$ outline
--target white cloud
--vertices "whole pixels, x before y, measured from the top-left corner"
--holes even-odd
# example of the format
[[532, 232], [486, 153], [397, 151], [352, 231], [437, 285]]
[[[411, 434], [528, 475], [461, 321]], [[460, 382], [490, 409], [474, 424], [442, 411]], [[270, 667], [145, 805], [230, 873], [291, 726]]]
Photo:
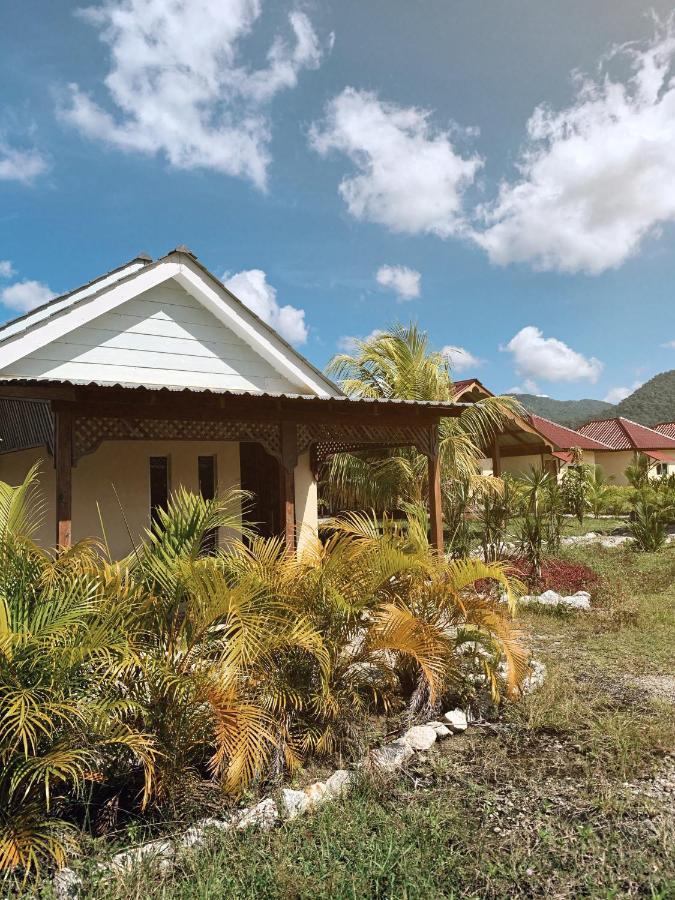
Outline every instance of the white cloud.
[[464, 348], [451, 345], [447, 345], [442, 348], [441, 353], [448, 358], [450, 364], [453, 371], [457, 374], [472, 370], [479, 367], [484, 364], [484, 360], [480, 359]]
[[0, 138], [0, 180], [15, 181], [25, 184], [30, 184], [40, 175], [44, 174], [49, 167], [46, 158], [35, 149], [21, 149], [11, 146]]
[[305, 311], [289, 305], [280, 307], [277, 301], [277, 290], [267, 282], [265, 272], [258, 269], [241, 271], [230, 277], [227, 272], [222, 278], [226, 287], [264, 321], [277, 331], [286, 340], [295, 344], [306, 343], [308, 331], [305, 321]]
[[173, 167], [184, 169], [204, 168], [247, 178], [264, 188], [269, 161], [270, 123], [267, 107], [278, 92], [295, 87], [301, 70], [318, 67], [323, 52], [307, 15], [296, 10], [289, 15], [291, 41], [276, 35], [269, 48], [265, 65], [255, 70], [241, 60], [241, 44], [251, 33], [261, 13], [261, 0], [174, 0], [170, 3], [151, 0], [109, 0], [101, 6], [84, 9], [80, 15], [99, 30], [99, 39], [110, 49], [111, 63], [105, 82], [113, 112], [106, 110], [76, 84], [71, 84], [60, 113], [87, 137], [104, 140], [124, 150], [152, 154], [163, 153]]
[[5, 307], [25, 313], [52, 299], [56, 295], [46, 284], [33, 280], [24, 280], [10, 285], [0, 290], [0, 301]]
[[556, 338], [545, 338], [540, 330], [534, 326], [526, 326], [514, 336], [504, 349], [512, 353], [518, 373], [531, 379], [540, 378], [553, 382], [565, 381], [588, 380], [595, 384], [604, 365], [595, 357], [587, 358]]
[[12, 277], [15, 273], [12, 263], [8, 260], [0, 260], [0, 278], [8, 278]]
[[358, 348], [358, 342], [368, 342], [377, 338], [386, 332], [380, 329], [375, 329], [365, 336], [352, 336], [346, 335], [339, 338], [337, 345], [340, 350], [346, 353], [354, 353]]
[[525, 379], [522, 385], [516, 385], [510, 388], [506, 392], [507, 395], [516, 394], [514, 395], [523, 394], [532, 394], [538, 396], [547, 396], [547, 395], [540, 393], [540, 389], [537, 383], [532, 379]]
[[394, 291], [397, 295], [399, 302], [413, 299], [420, 296], [421, 289], [420, 285], [421, 275], [419, 271], [400, 265], [382, 265], [376, 273], [376, 279], [379, 285]]
[[[528, 136], [519, 164], [519, 179], [502, 183], [497, 201], [480, 209], [486, 229], [473, 235], [495, 264], [526, 262], [538, 269], [596, 274], [619, 265], [638, 252], [643, 239], [658, 232], [659, 224], [675, 220], [675, 83], [671, 71], [675, 48], [675, 37], [669, 25], [648, 46], [629, 45], [619, 48], [604, 60], [597, 80], [577, 77], [577, 94], [572, 104], [558, 113], [546, 105], [536, 108], [527, 125]], [[625, 80], [614, 80], [607, 69], [619, 54], [631, 62], [631, 74]]]
[[668, 348], [675, 349], [675, 340], [671, 341], [670, 341], [663, 344], [661, 345], [665, 348]]
[[633, 393], [637, 389], [642, 386], [643, 382], [639, 381], [634, 381], [631, 387], [617, 387], [610, 389], [604, 398], [604, 401], [610, 403], [617, 404]]
[[445, 238], [463, 229], [462, 193], [472, 182], [482, 162], [478, 156], [463, 157], [454, 148], [450, 132], [435, 129], [430, 122], [430, 111], [414, 107], [404, 107], [378, 99], [377, 94], [348, 87], [328, 103], [324, 121], [311, 127], [310, 144], [323, 156], [334, 150], [345, 154], [354, 165], [358, 173], [342, 179], [339, 189], [350, 213], [356, 218], [381, 224], [396, 232], [411, 233], [433, 233]]

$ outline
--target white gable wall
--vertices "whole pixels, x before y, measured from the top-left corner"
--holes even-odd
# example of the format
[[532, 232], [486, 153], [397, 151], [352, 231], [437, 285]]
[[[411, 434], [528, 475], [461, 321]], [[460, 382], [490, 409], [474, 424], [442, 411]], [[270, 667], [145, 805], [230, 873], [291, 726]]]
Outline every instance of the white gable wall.
[[206, 310], [202, 304], [172, 279], [164, 282], [40, 348], [2, 370], [3, 377], [22, 378], [40, 378], [79, 382], [138, 384], [185, 388], [264, 392], [307, 393], [305, 388], [288, 380], [244, 341]]

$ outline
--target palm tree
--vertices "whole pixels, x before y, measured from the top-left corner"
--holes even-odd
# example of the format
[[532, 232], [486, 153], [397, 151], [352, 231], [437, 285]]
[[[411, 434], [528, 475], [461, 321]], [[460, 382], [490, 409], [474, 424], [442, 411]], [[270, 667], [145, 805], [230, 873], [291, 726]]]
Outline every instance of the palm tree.
[[594, 517], [597, 518], [601, 515], [605, 508], [607, 499], [609, 494], [609, 490], [602, 467], [598, 465], [593, 465], [588, 467], [587, 474], [587, 503]]
[[[131, 578], [144, 598], [134, 642], [138, 649], [137, 664], [127, 680], [129, 695], [143, 711], [143, 720], [158, 749], [155, 778], [155, 797], [159, 803], [177, 803], [203, 780], [213, 777], [230, 793], [237, 793], [265, 771], [282, 743], [283, 721], [279, 703], [268, 702], [270, 686], [281, 683], [289, 654], [321, 657], [324, 644], [307, 618], [297, 614], [288, 597], [288, 591], [264, 590], [259, 581], [235, 562], [250, 555], [259, 563], [270, 555], [292, 569], [292, 557], [278, 540], [268, 543], [252, 537], [250, 552], [240, 540], [232, 540], [214, 554], [203, 555], [205, 537], [216, 528], [241, 531], [238, 509], [248, 495], [233, 489], [210, 501], [182, 489], [172, 495], [166, 510], [161, 510], [143, 544], [127, 559]], [[291, 769], [298, 761], [285, 741], [285, 763]]]
[[29, 537], [39, 524], [35, 470], [31, 471], [22, 485], [14, 488], [0, 482], [0, 870], [21, 869], [28, 874], [47, 859], [62, 865], [73, 831], [68, 819], [76, 813], [77, 801], [85, 788], [106, 780], [109, 765], [114, 759], [122, 780], [139, 781], [144, 803], [152, 790], [154, 754], [151, 738], [135, 725], [136, 707], [120, 692], [120, 684], [134, 657], [126, 636], [135, 611], [115, 572], [100, 563], [99, 548], [92, 542], [82, 542], [55, 557], [39, 549]]
[[[428, 336], [414, 324], [404, 325], [399, 324], [376, 336], [356, 343], [354, 352], [337, 354], [329, 363], [328, 372], [335, 377], [348, 396], [425, 401], [451, 401], [454, 395], [448, 360], [442, 353], [430, 350]], [[424, 458], [408, 447], [393, 451], [361, 452], [357, 455], [339, 454], [332, 458], [322, 484], [322, 495], [331, 506], [339, 508], [369, 507], [379, 511], [399, 509], [404, 502], [421, 502], [427, 495], [427, 472]], [[487, 398], [467, 406], [459, 417], [441, 420], [440, 445], [443, 487], [446, 502], [451, 502], [457, 485], [469, 483], [474, 490], [495, 485], [495, 480], [480, 479], [478, 461], [482, 457], [493, 436], [510, 416], [521, 411], [521, 406], [511, 397], [498, 396]]]

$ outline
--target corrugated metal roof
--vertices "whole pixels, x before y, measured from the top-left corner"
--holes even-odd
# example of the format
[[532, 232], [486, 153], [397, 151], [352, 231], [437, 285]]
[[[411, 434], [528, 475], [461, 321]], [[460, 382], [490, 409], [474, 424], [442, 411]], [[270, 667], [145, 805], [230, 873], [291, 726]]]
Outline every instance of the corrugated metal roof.
[[579, 433], [603, 442], [609, 445], [611, 449], [621, 450], [667, 449], [675, 447], [675, 438], [669, 437], [658, 431], [639, 424], [622, 417], [590, 422], [578, 429]]
[[[61, 294], [21, 315], [14, 318], [0, 325], [0, 342], [10, 336], [7, 332], [11, 330], [12, 335], [28, 328], [37, 322], [41, 322], [58, 312], [82, 299], [89, 297], [94, 293], [91, 289], [100, 284], [100, 289], [113, 285], [139, 270], [138, 267], [127, 273], [136, 262], [142, 267], [152, 262], [151, 258], [145, 254], [141, 254], [137, 257], [65, 293]], [[106, 285], [101, 284], [106, 281]]]
[[10, 399], [0, 398], [0, 454], [33, 447], [46, 446], [51, 454], [53, 453], [54, 435], [54, 428], [53, 417], [48, 402], [43, 401]]
[[161, 385], [140, 385], [132, 383], [67, 380], [3, 378], [0, 375], [0, 395], [4, 384], [21, 386], [88, 387], [117, 388], [135, 391], [167, 392], [173, 395], [181, 393], [186, 395], [199, 394], [211, 394], [223, 397], [240, 397], [296, 400], [312, 404], [340, 403], [349, 404], [365, 404], [384, 407], [392, 405], [399, 406], [421, 407], [439, 410], [458, 411], [474, 404], [448, 401], [422, 401], [392, 398], [349, 397], [343, 394], [332, 397], [320, 397], [315, 395], [275, 392], [235, 391], [228, 389], [170, 387]]

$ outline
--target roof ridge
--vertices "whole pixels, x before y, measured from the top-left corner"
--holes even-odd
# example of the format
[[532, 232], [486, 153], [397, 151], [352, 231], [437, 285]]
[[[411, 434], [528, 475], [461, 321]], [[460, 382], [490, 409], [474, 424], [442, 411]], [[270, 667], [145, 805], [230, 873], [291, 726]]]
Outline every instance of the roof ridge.
[[[626, 417], [616, 417], [619, 419], [627, 422], [640, 428], [650, 431], [655, 431], [655, 428], [651, 426], [647, 426], [642, 423], [637, 422]], [[668, 424], [666, 423], [658, 423], [661, 424]]]
[[[147, 272], [170, 261], [177, 255], [183, 257], [191, 265], [196, 267], [221, 290], [247, 315], [251, 317], [271, 338], [293, 354], [296, 364], [300, 363], [300, 372], [304, 366], [327, 387], [340, 396], [345, 396], [344, 391], [286, 340], [270, 325], [259, 316], [228, 288], [186, 247], [181, 245], [163, 256], [149, 263], [139, 257], [67, 293], [53, 299], [47, 303], [25, 315], [6, 323], [6, 327], [32, 315], [51, 304], [73, 298], [69, 304], [58, 308], [33, 323], [28, 322], [23, 329], [16, 333], [24, 335], [30, 328], [42, 325], [52, 317], [73, 310], [83, 303], [88, 303], [106, 292], [117, 288], [138, 276], [141, 272]], [[142, 266], [115, 280], [79, 298], [77, 294], [104, 280], [111, 275], [126, 268], [136, 261], [144, 262]], [[5, 340], [0, 327], [0, 344]], [[307, 371], [302, 377], [307, 378]]]
[[173, 254], [185, 255], [195, 265], [217, 284], [222, 289], [243, 309], [259, 323], [272, 335], [294, 354], [316, 374], [341, 395], [345, 395], [344, 391], [331, 379], [279, 334], [270, 324], [266, 322], [225, 285], [222, 281], [207, 268], [191, 250], [183, 245], [179, 245], [164, 256], [160, 258], [158, 262], [166, 260]]
[[[537, 419], [541, 422], [554, 427], [572, 435], [576, 436], [580, 439], [591, 442], [598, 446], [594, 447], [582, 448], [583, 449], [613, 449], [609, 444], [594, 437], [581, 433], [578, 429], [573, 429], [534, 413], [528, 413], [531, 424], [536, 428], [536, 424], [534, 420]], [[570, 443], [570, 448], [577, 445]]]

